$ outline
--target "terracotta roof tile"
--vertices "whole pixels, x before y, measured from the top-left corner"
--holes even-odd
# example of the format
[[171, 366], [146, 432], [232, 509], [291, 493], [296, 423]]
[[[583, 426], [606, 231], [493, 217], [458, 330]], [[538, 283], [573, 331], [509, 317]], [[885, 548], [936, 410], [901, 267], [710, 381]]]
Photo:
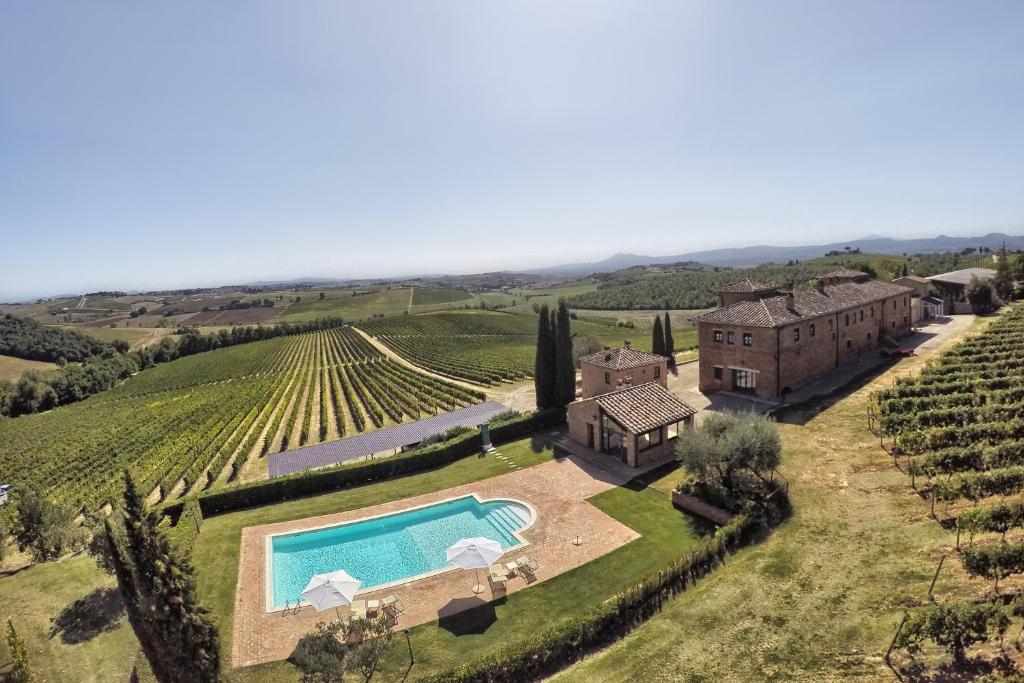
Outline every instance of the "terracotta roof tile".
[[619, 347], [614, 349], [606, 350], [583, 356], [580, 362], [586, 362], [613, 370], [629, 369], [664, 362], [664, 357], [643, 352], [631, 348]]
[[847, 268], [842, 268], [816, 276], [816, 279], [820, 280], [831, 279], [849, 279], [866, 278], [870, 277], [868, 274], [861, 271]]
[[792, 309], [787, 306], [787, 295], [764, 297], [756, 301], [741, 302], [695, 317], [693, 322], [760, 327], [778, 327], [857, 306], [879, 301], [885, 298], [913, 291], [904, 286], [873, 280], [865, 282], [845, 282], [824, 287], [824, 291], [812, 290], [794, 292]]
[[715, 290], [716, 293], [720, 292], [735, 293], [747, 293], [763, 291], [770, 291], [779, 289], [779, 285], [760, 281], [754, 281], [748, 278], [727, 284]]
[[618, 390], [598, 396], [593, 399], [600, 407], [626, 429], [633, 434], [642, 433], [658, 427], [678, 422], [695, 414], [696, 410], [687, 404], [656, 382], [644, 384]]

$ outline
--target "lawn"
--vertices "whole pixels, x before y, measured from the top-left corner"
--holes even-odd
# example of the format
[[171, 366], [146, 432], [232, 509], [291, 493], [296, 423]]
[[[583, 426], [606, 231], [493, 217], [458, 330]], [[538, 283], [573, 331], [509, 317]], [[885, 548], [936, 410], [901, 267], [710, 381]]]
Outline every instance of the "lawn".
[[474, 295], [469, 292], [461, 290], [421, 287], [414, 287], [411, 302], [413, 306], [420, 306], [438, 304], [445, 304], [457, 302], [464, 302], [474, 299]]
[[25, 372], [34, 371], [45, 371], [57, 368], [57, 364], [52, 363], [22, 359], [9, 356], [0, 355], [0, 381], [5, 381], [17, 382]]
[[[882, 659], [904, 609], [924, 602], [940, 555], [953, 551], [954, 536], [927, 517], [927, 504], [911, 491], [907, 476], [896, 469], [866, 427], [865, 412], [869, 392], [923, 364], [924, 357], [905, 360], [841, 401], [784, 415], [780, 426], [784, 445], [782, 473], [790, 480], [795, 516], [765, 542], [742, 551], [706, 579], [667, 605], [664, 611], [622, 641], [555, 678], [558, 682], [665, 680], [831, 680], [839, 678], [893, 679]], [[956, 559], [946, 561], [934, 592], [942, 599], [982, 593], [989, 584], [968, 581]]]
[[[697, 523], [673, 508], [665, 489], [647, 488], [640, 484], [631, 488], [612, 489], [590, 499], [592, 504], [641, 533], [643, 537], [589, 564], [512, 595], [505, 602], [464, 613], [459, 622], [459, 631], [470, 631], [457, 637], [435, 622], [412, 629], [412, 642], [417, 662], [412, 678], [452, 666], [465, 658], [485, 654], [486, 648], [520, 637], [534, 629], [577, 614], [631, 584], [647, 572], [653, 571], [692, 545], [702, 530]], [[223, 652], [230, 652], [236, 576], [241, 530], [245, 527], [370, 506], [489, 478], [509, 471], [506, 465], [493, 458], [469, 458], [436, 470], [391, 481], [206, 519], [194, 552], [200, 597], [210, 606], [220, 628]], [[536, 465], [553, 457], [545, 442], [551, 435], [504, 444], [499, 450], [522, 467]], [[292, 680], [296, 673], [287, 661], [230, 671], [231, 680]], [[396, 647], [382, 667], [381, 680], [397, 680], [404, 675], [408, 659], [405, 649]]]
[[[90, 557], [78, 556], [61, 561], [0, 572], [0, 621], [6, 631], [6, 620], [12, 620], [20, 637], [26, 642], [30, 666], [39, 681], [127, 681], [139, 652], [138, 642], [127, 620], [114, 579], [101, 571]], [[5, 672], [9, 657], [5, 640], [0, 638], [0, 680]]]

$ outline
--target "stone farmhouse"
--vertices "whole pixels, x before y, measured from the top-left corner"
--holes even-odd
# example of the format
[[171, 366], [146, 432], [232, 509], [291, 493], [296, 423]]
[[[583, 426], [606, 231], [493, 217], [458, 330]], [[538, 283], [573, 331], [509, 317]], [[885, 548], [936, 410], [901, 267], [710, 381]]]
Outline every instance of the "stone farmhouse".
[[667, 358], [634, 350], [628, 343], [625, 347], [604, 350], [581, 358], [581, 398], [567, 406], [569, 438], [581, 446], [613, 457], [634, 468], [665, 458], [673, 452], [680, 430], [691, 426], [696, 410], [667, 390]]
[[767, 283], [742, 280], [718, 289], [720, 308], [693, 318], [698, 330], [699, 358], [699, 389], [704, 392], [726, 391], [751, 394], [762, 399], [774, 400], [846, 363], [857, 359], [886, 340], [894, 340], [911, 332], [911, 288], [879, 281], [860, 271], [841, 269], [816, 277], [814, 288], [804, 291]]
[[966, 290], [972, 279], [977, 279], [983, 281], [990, 281], [996, 276], [996, 270], [988, 268], [967, 268], [946, 273], [931, 276], [927, 278], [938, 296], [943, 301], [946, 312], [954, 314], [968, 314], [973, 313], [973, 308], [966, 296]]

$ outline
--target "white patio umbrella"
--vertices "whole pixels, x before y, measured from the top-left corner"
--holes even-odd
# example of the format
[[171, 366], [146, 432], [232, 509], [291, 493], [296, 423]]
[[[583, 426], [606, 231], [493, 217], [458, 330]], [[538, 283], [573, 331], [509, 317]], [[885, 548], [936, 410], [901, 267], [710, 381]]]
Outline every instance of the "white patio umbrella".
[[505, 552], [499, 542], [485, 537], [463, 538], [446, 550], [446, 560], [462, 568], [472, 568], [476, 570], [477, 583], [472, 589], [475, 594], [482, 593], [484, 589], [479, 580], [478, 569], [489, 567]]
[[313, 575], [308, 584], [301, 594], [319, 612], [332, 607], [336, 608], [342, 605], [350, 605], [361, 583], [343, 570], [338, 570], [330, 573]]

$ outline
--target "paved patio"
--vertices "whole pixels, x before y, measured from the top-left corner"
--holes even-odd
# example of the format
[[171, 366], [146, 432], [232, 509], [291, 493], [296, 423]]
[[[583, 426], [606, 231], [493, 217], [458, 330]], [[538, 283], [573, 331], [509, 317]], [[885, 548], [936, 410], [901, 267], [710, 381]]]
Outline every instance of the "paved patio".
[[[295, 612], [266, 612], [266, 536], [385, 514], [474, 493], [482, 499], [512, 498], [530, 503], [537, 512], [536, 521], [520, 535], [531, 545], [509, 552], [499, 561], [508, 562], [528, 553], [540, 563], [538, 583], [587, 563], [639, 537], [637, 533], [586, 502], [586, 498], [626, 482], [621, 475], [570, 455], [490, 479], [398, 501], [345, 512], [247, 528], [242, 531], [239, 574], [236, 590], [231, 665], [239, 667], [288, 658], [300, 637], [314, 629], [317, 622], [334, 618], [334, 610], [319, 614], [307, 606]], [[407, 611], [398, 622], [398, 629], [414, 626], [482, 604], [472, 596], [473, 572], [455, 569], [383, 590], [363, 592], [359, 598], [378, 599], [392, 593], [400, 597]], [[528, 587], [523, 579], [517, 577], [506, 584], [509, 595]], [[579, 534], [583, 543], [577, 547], [572, 540]], [[489, 587], [480, 597], [490, 599]], [[464, 598], [452, 608], [452, 600], [459, 598]]]

